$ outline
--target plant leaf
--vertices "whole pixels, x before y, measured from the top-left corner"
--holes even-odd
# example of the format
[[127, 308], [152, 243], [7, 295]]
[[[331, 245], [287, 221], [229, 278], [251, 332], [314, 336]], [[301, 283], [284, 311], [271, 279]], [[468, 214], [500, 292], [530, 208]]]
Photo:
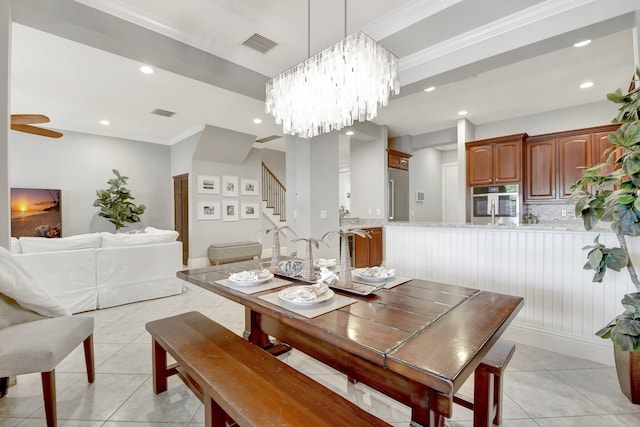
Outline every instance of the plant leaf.
[[628, 254], [624, 249], [620, 248], [611, 248], [605, 257], [605, 265], [610, 268], [616, 271], [620, 271], [620, 270], [628, 265]]
[[602, 261], [603, 257], [603, 252], [599, 249], [593, 249], [588, 255], [588, 262], [592, 269], [597, 269]]

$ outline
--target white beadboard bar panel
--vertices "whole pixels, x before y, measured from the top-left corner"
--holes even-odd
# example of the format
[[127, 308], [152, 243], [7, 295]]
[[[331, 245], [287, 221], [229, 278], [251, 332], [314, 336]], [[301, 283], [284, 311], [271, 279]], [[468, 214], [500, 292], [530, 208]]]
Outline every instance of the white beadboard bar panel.
[[[608, 271], [602, 284], [592, 283], [593, 271], [583, 269], [587, 254], [581, 248], [591, 244], [598, 233], [545, 229], [429, 226], [408, 224], [385, 226], [385, 266], [396, 269], [399, 275], [521, 296], [526, 300], [524, 306], [505, 335], [511, 340], [607, 364], [613, 364], [612, 343], [593, 334], [623, 310], [620, 301], [624, 294], [636, 291], [625, 269], [620, 272]], [[640, 266], [640, 242], [635, 239], [628, 239], [632, 260]], [[619, 246], [614, 233], [602, 232], [600, 242], [608, 246]]]

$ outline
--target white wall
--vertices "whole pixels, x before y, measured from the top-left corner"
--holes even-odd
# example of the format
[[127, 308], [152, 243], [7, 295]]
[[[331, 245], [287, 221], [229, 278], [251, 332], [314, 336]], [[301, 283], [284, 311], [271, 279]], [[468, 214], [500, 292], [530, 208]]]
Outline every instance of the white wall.
[[63, 137], [56, 139], [46, 138], [11, 130], [9, 143], [11, 167], [10, 174], [10, 187], [61, 189], [62, 225], [63, 236], [99, 231], [114, 231], [113, 225], [97, 215], [99, 209], [93, 206], [97, 189], [106, 188], [106, 181], [114, 177], [112, 168], [129, 177], [127, 188], [131, 190], [137, 204], [144, 204], [147, 208], [141, 218], [144, 225], [173, 230], [172, 180], [170, 174], [170, 150], [168, 146], [66, 131]]

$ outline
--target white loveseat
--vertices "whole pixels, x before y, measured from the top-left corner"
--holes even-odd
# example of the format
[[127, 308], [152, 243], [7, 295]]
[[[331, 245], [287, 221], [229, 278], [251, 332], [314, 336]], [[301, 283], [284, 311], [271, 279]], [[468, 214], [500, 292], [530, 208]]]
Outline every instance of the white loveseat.
[[176, 240], [179, 233], [169, 230], [163, 230], [147, 227], [144, 233], [129, 234], [97, 233], [50, 239], [34, 237], [13, 238], [11, 251], [17, 261], [38, 281], [39, 285], [73, 313], [115, 306], [128, 303], [178, 294], [184, 289], [182, 283], [176, 276], [176, 272], [182, 269], [182, 244]]

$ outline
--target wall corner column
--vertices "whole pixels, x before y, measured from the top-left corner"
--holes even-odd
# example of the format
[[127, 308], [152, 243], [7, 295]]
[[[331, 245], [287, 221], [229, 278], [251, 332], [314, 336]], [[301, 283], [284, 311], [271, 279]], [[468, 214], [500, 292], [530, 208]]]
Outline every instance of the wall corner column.
[[463, 118], [457, 121], [457, 146], [458, 168], [458, 201], [459, 205], [458, 218], [458, 222], [463, 223], [467, 223], [467, 209], [468, 197], [466, 188], [467, 178], [466, 173], [467, 169], [466, 160], [466, 150], [465, 143], [475, 139], [475, 125], [467, 119]]
[[0, 246], [10, 249], [10, 195], [9, 144], [8, 140], [10, 125], [10, 69], [11, 47], [11, 31], [12, 23], [10, 1], [0, 2]]

